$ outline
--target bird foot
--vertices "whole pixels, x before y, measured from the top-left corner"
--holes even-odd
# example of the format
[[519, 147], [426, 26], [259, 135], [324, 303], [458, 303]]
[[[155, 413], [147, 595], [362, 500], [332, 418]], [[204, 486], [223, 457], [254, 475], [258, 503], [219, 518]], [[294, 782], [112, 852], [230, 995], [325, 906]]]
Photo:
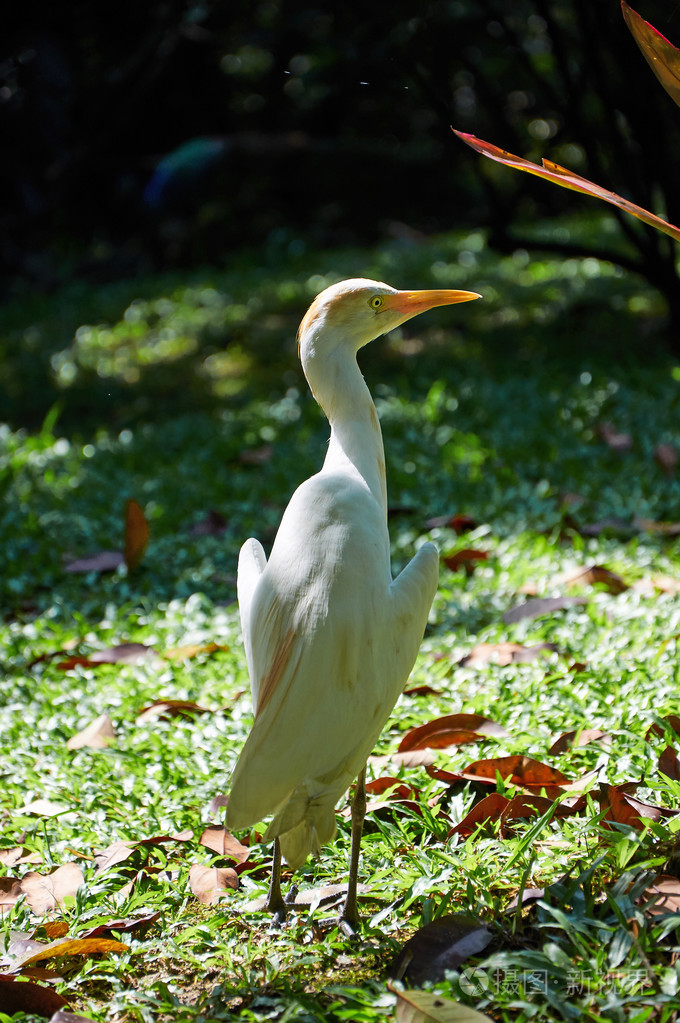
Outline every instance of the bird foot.
[[288, 912], [288, 908], [282, 900], [280, 903], [272, 906], [268, 904], [266, 908], [271, 914], [271, 918], [269, 928], [269, 932], [277, 932], [282, 928], [286, 921]]
[[337, 926], [347, 938], [351, 940], [357, 938], [361, 923], [360, 918], [357, 912], [350, 912], [345, 906], [337, 921]]

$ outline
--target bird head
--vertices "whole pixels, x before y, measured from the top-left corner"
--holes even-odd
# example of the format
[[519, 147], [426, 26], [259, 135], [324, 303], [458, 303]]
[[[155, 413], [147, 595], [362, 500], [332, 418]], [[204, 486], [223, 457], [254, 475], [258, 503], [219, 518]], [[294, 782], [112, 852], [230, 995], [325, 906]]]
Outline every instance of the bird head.
[[482, 296], [472, 292], [453, 290], [400, 291], [384, 283], [361, 278], [342, 281], [329, 287], [316, 297], [301, 322], [298, 334], [299, 349], [304, 362], [305, 358], [340, 347], [352, 349], [354, 353], [374, 339], [390, 331], [411, 318], [434, 307], [474, 300]]

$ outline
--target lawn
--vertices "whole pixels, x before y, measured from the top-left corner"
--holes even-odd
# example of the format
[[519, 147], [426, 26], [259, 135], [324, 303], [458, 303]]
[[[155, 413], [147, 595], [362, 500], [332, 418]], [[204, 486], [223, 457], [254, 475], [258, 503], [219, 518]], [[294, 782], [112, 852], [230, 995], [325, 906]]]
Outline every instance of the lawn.
[[[282, 240], [262, 253], [243, 255], [229, 267], [99, 286], [71, 285], [40, 301], [20, 295], [2, 312], [0, 350], [8, 425], [0, 427], [1, 547], [0, 610], [2, 789], [0, 793], [1, 1021], [49, 1018], [60, 1003], [93, 1021], [350, 1020], [455, 1020], [458, 1002], [498, 1020], [673, 1020], [680, 1000], [678, 853], [680, 790], [677, 647], [680, 636], [680, 369], [669, 354], [661, 302], [640, 280], [596, 260], [496, 256], [479, 231], [321, 255]], [[267, 888], [269, 851], [254, 832], [224, 844], [223, 797], [252, 716], [235, 596], [236, 559], [241, 541], [254, 534], [268, 547], [292, 489], [322, 463], [328, 427], [306, 388], [296, 360], [295, 328], [313, 295], [332, 279], [368, 275], [404, 287], [458, 287], [482, 292], [485, 301], [430, 313], [362, 353], [362, 368], [376, 400], [385, 438], [395, 573], [427, 537], [443, 554], [439, 588], [416, 668], [369, 764], [370, 800], [361, 865], [363, 932], [349, 942], [333, 924], [350, 845], [346, 804], [339, 806], [337, 837], [292, 878], [300, 891], [288, 924], [275, 934], [256, 904]], [[123, 560], [127, 500], [137, 501], [151, 534], [139, 564]], [[572, 234], [612, 230], [606, 216], [594, 223], [569, 222]], [[423, 1011], [408, 1004], [424, 990], [442, 996]], [[117, 552], [117, 568], [98, 570], [105, 551]], [[422, 744], [412, 730], [430, 724]]]

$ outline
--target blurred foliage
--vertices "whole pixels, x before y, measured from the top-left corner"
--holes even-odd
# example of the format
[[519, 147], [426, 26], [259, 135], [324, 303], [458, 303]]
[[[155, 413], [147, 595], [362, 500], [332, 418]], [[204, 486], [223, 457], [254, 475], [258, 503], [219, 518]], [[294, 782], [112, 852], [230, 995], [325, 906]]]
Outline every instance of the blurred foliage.
[[[37, 15], [30, 0], [9, 15], [0, 60], [0, 122], [9, 158], [0, 170], [5, 206], [0, 215], [0, 260], [9, 272], [49, 289], [66, 279], [102, 281], [175, 265], [232, 261], [242, 245], [277, 243], [344, 245], [417, 231], [436, 232], [464, 225], [489, 227], [489, 242], [507, 252], [536, 243], [523, 226], [571, 209], [592, 210], [592, 204], [479, 164], [451, 135], [449, 125], [489, 138], [533, 160], [543, 153], [677, 221], [680, 144], [674, 110], [660, 108], [657, 85], [624, 26], [616, 0], [516, 0], [452, 0], [414, 5], [398, 0], [387, 16], [382, 8], [295, 4], [290, 0], [152, 0], [144, 6], [124, 0], [114, 10], [73, 1]], [[590, 240], [590, 255], [607, 256], [645, 275], [664, 294], [677, 323], [679, 294], [672, 243], [622, 222], [607, 242]], [[641, 13], [672, 36], [665, 0], [645, 0]], [[558, 239], [553, 232], [542, 243], [570, 254], [584, 252], [581, 239]]]
[[[554, 367], [557, 374], [584, 355], [593, 364], [648, 362], [651, 337], [663, 361], [667, 334], [658, 335], [664, 307], [659, 295], [639, 278], [612, 264], [587, 257], [534, 259], [523, 247], [500, 259], [488, 248], [486, 232], [475, 228], [417, 241], [395, 241], [369, 249], [344, 248], [330, 252], [302, 251], [293, 243], [281, 243], [244, 253], [230, 269], [203, 268], [147, 276], [115, 284], [73, 283], [38, 301], [17, 299], [0, 310], [0, 372], [5, 386], [0, 417], [16, 426], [38, 427], [54, 406], [58, 411], [62, 431], [85, 436], [98, 426], [121, 428], [185, 411], [242, 405], [253, 398], [279, 401], [290, 387], [305, 388], [296, 350], [296, 327], [314, 295], [335, 280], [363, 275], [404, 287], [458, 287], [480, 292], [484, 298], [452, 316], [437, 310], [361, 354], [363, 367], [378, 371], [381, 379], [400, 379], [400, 386], [415, 397], [426, 392], [433, 379], [447, 378], [452, 365], [474, 357], [492, 378], [511, 364], [531, 374], [541, 365]], [[606, 238], [617, 233], [613, 217], [604, 212], [597, 217], [570, 218], [554, 226], [557, 239], [567, 235], [587, 246], [593, 237]]]

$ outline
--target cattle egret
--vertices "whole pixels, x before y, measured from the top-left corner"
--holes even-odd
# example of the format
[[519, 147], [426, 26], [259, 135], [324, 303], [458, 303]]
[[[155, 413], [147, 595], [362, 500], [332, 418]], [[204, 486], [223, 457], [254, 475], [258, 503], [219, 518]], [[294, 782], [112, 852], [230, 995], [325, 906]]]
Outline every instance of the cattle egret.
[[301, 322], [298, 336], [301, 361], [310, 390], [330, 421], [330, 441], [322, 470], [298, 487], [285, 510], [268, 562], [261, 544], [251, 537], [241, 548], [238, 567], [238, 599], [254, 709], [254, 723], [234, 770], [227, 810], [227, 827], [236, 831], [273, 815], [262, 841], [276, 841], [267, 908], [281, 921], [287, 912], [280, 888], [281, 854], [293, 869], [335, 835], [335, 804], [358, 777], [353, 801], [349, 885], [339, 923], [348, 934], [359, 924], [356, 897], [359, 851], [365, 806], [365, 763], [411, 672], [420, 645], [438, 580], [438, 549], [426, 542], [395, 580], [391, 577], [384, 450], [377, 412], [356, 360], [358, 349], [413, 317], [431, 308], [479, 298], [475, 293], [452, 290], [402, 291], [368, 279], [352, 279], [333, 285], [317, 296]]

